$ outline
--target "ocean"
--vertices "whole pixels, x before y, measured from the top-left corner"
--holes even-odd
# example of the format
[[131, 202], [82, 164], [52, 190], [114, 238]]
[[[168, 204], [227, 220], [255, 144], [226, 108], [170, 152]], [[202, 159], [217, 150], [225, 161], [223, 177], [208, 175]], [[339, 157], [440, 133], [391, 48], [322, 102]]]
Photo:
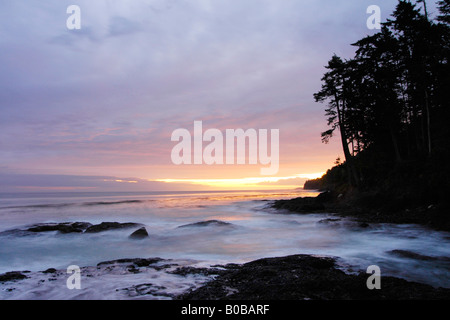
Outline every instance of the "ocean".
[[[0, 194], [0, 274], [12, 271], [27, 271], [28, 279], [15, 282], [0, 283], [0, 299], [77, 299], [94, 298], [117, 299], [140, 298], [155, 299], [166, 298], [207, 281], [208, 277], [196, 276], [179, 278], [175, 275], [152, 270], [150, 274], [144, 273], [124, 275], [122, 271], [107, 272], [96, 267], [100, 262], [128, 258], [161, 258], [166, 265], [170, 261], [175, 265], [205, 267], [230, 263], [244, 263], [261, 258], [303, 254], [337, 257], [340, 267], [347, 272], [365, 271], [371, 265], [379, 265], [382, 275], [394, 276], [439, 287], [450, 288], [450, 234], [411, 224], [371, 224], [367, 228], [349, 218], [342, 218], [331, 214], [294, 214], [272, 209], [269, 204], [276, 199], [288, 199], [300, 196], [316, 196], [318, 192], [302, 190], [277, 191], [103, 193], [50, 193]], [[61, 233], [57, 231], [31, 233], [25, 231], [34, 225], [67, 222], [87, 222], [93, 225], [104, 222], [139, 223], [140, 227], [109, 230], [96, 233]], [[53, 282], [43, 277], [42, 271], [52, 268], [65, 271], [72, 264], [91, 274], [83, 280], [85, 290], [67, 290], [64, 280], [67, 276], [60, 272]], [[165, 290], [146, 291], [145, 296], [135, 287], [148, 281], [152, 279], [152, 285]], [[148, 237], [137, 240], [128, 238], [130, 234], [142, 226], [148, 231]]]

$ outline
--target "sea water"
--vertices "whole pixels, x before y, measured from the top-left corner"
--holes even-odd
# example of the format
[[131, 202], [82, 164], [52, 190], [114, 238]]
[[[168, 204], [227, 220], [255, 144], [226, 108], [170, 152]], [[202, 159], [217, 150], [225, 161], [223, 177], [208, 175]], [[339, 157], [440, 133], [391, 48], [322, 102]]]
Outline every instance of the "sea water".
[[[439, 287], [450, 287], [450, 234], [411, 224], [371, 224], [367, 228], [349, 218], [340, 218], [331, 213], [321, 214], [295, 214], [270, 208], [271, 201], [278, 199], [288, 199], [300, 196], [317, 196], [317, 192], [301, 190], [284, 191], [202, 192], [95, 193], [52, 193], [0, 194], [0, 274], [15, 270], [41, 271], [50, 268], [64, 270], [71, 265], [83, 267], [95, 266], [102, 261], [126, 258], [159, 258], [195, 261], [204, 265], [243, 263], [260, 258], [285, 256], [295, 254], [311, 254], [338, 257], [339, 264], [347, 272], [365, 271], [370, 264], [380, 266], [381, 275], [390, 275]], [[24, 229], [38, 223], [58, 223], [62, 222], [87, 222], [94, 224], [105, 222], [131, 222], [143, 224], [149, 235], [147, 239], [133, 240], [128, 237], [136, 228], [113, 230], [97, 233], [81, 233], [63, 234], [56, 232], [44, 232], [26, 235], [11, 231]], [[215, 219], [225, 223], [204, 225], [196, 223]], [[418, 255], [396, 255], [394, 250], [413, 253]]]

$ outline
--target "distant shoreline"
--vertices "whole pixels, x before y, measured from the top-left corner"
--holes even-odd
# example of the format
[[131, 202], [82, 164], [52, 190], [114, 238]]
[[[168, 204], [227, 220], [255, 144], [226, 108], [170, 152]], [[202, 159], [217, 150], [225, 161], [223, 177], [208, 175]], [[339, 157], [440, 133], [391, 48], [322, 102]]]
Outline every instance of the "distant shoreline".
[[[296, 214], [319, 213], [330, 213], [345, 217], [351, 217], [363, 224], [372, 223], [419, 224], [440, 231], [450, 231], [450, 222], [446, 215], [445, 209], [437, 205], [433, 205], [410, 208], [398, 207], [392, 210], [389, 206], [393, 207], [397, 205], [396, 200], [380, 194], [362, 193], [356, 193], [345, 196], [332, 191], [324, 191], [316, 197], [301, 197], [285, 200], [275, 200], [272, 205], [273, 209], [284, 210]], [[377, 201], [377, 206], [372, 206], [366, 203], [373, 203]]]

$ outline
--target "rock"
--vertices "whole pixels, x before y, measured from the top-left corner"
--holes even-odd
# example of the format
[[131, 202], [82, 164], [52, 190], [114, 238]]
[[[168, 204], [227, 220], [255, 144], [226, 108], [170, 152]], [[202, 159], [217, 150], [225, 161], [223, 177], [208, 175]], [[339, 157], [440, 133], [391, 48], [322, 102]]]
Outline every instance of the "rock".
[[23, 274], [21, 273], [23, 272], [15, 271], [11, 271], [13, 272], [9, 272], [2, 274], [0, 274], [0, 282], [12, 281], [25, 279], [28, 278], [28, 277]]
[[321, 213], [329, 211], [332, 201], [332, 196], [330, 192], [325, 192], [320, 194], [316, 197], [300, 197], [288, 200], [277, 200], [273, 202], [272, 207], [276, 209], [280, 209], [289, 211], [295, 213]]
[[211, 268], [200, 268], [188, 266], [189, 267], [179, 267], [172, 271], [170, 271], [167, 273], [174, 274], [185, 276], [192, 274], [198, 274], [206, 276], [215, 275], [219, 275], [222, 271], [222, 270]]
[[85, 231], [87, 233], [96, 233], [110, 230], [119, 229], [130, 228], [134, 227], [141, 226], [141, 224], [135, 223], [129, 223], [109, 222], [102, 222], [102, 223], [88, 227]]
[[167, 297], [172, 297], [173, 295], [160, 291], [166, 289], [166, 287], [162, 286], [158, 286], [151, 283], [145, 283], [143, 284], [135, 285], [131, 287], [127, 288], [119, 289], [126, 292], [127, 292], [130, 297], [142, 296], [147, 295], [155, 295]]
[[133, 232], [129, 237], [129, 238], [134, 239], [143, 239], [148, 237], [149, 235], [145, 227], [143, 227]]
[[123, 264], [127, 264], [131, 263], [138, 267], [146, 267], [164, 260], [160, 258], [156, 257], [157, 258], [151, 258], [145, 259], [141, 258], [127, 259], [121, 259], [108, 261], [104, 261], [97, 264], [97, 267], [105, 266], [106, 265]]
[[41, 272], [45, 274], [51, 273], [52, 273], [52, 274], [57, 272], [57, 270], [53, 268], [50, 268], [44, 271]]
[[16, 229], [3, 232], [0, 234], [9, 235], [16, 235], [21, 236], [44, 232], [57, 231], [64, 234], [71, 233], [96, 233], [110, 230], [119, 229], [129, 228], [141, 226], [141, 224], [137, 223], [102, 222], [102, 223], [96, 225], [86, 222], [66, 222], [62, 223], [49, 223], [37, 224], [30, 227], [24, 230]]
[[62, 233], [75, 232], [82, 232], [92, 225], [91, 223], [85, 222], [75, 222], [70, 224], [70, 228], [64, 228], [60, 229], [61, 234]]
[[87, 228], [91, 226], [91, 224], [86, 222], [75, 222], [73, 223], [59, 223], [39, 224], [34, 226], [27, 229], [26, 231], [37, 233], [41, 232], [58, 231], [61, 233], [81, 233]]
[[198, 288], [174, 298], [182, 300], [268, 300], [301, 300], [305, 299], [320, 300], [388, 300], [433, 299], [449, 300], [450, 296], [450, 289], [438, 288], [423, 284], [411, 282], [402, 279], [386, 276], [382, 278], [382, 290], [368, 290], [367, 285], [367, 275], [364, 270], [357, 274], [347, 274], [337, 268], [335, 259], [330, 257], [318, 257], [306, 255], [296, 255], [286, 257], [261, 259], [241, 265], [237, 265], [220, 271], [219, 275], [212, 280]]
[[199, 227], [212, 226], [210, 225], [217, 226], [230, 226], [233, 224], [217, 220], [206, 220], [208, 221], [204, 221], [193, 223], [180, 226], [177, 228], [192, 227]]

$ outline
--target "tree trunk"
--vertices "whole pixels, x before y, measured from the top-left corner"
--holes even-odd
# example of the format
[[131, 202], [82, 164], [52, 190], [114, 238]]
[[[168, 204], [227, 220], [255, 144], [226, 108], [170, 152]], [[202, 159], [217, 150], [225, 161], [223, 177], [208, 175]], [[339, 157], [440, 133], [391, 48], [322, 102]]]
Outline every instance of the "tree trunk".
[[339, 101], [336, 94], [335, 93], [336, 107], [338, 116], [340, 136], [346, 163], [347, 163], [348, 171], [349, 184], [352, 186], [357, 186], [358, 184], [358, 179], [356, 171], [355, 172], [352, 156], [349, 150], [347, 137], [343, 123], [342, 112], [339, 103]]
[[427, 144], [427, 148], [428, 156], [430, 156], [432, 151], [431, 148], [431, 138], [430, 119], [430, 113], [429, 102], [428, 93], [426, 89], [425, 90], [425, 96], [426, 122], [426, 126]]

